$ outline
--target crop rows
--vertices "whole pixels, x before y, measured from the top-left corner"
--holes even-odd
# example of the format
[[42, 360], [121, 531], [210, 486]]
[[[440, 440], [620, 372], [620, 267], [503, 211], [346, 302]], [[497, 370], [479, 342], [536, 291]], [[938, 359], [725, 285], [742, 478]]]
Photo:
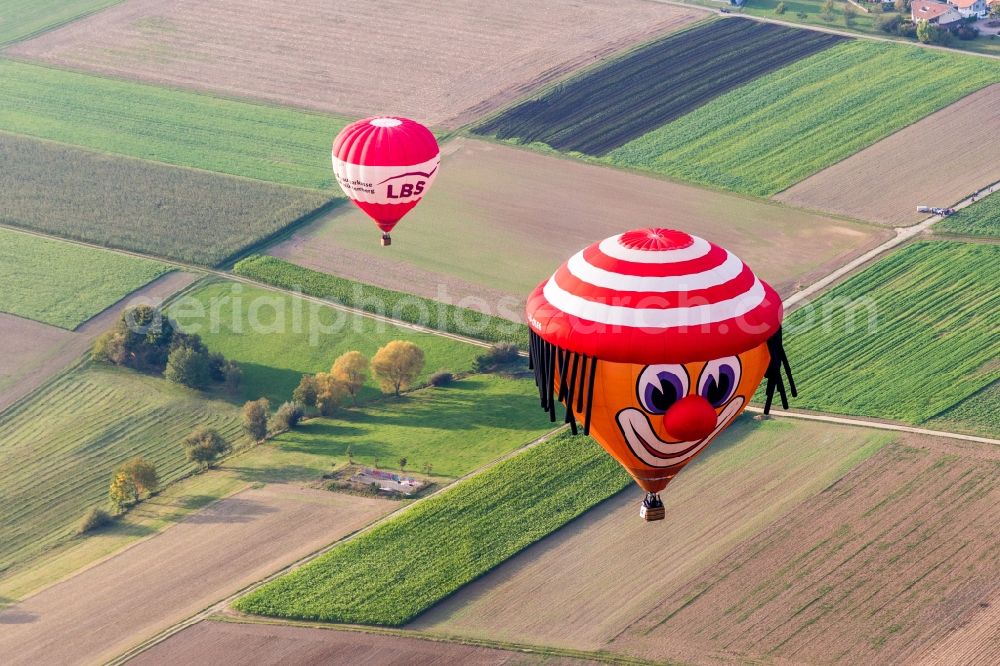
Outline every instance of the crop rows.
[[0, 282], [3, 286], [0, 296], [0, 311], [10, 313], [70, 330], [74, 329], [82, 323], [169, 270], [164, 264], [29, 235], [0, 228]]
[[689, 112], [731, 89], [843, 40], [840, 36], [752, 21], [736, 19], [708, 22], [658, 40], [563, 83], [541, 96], [518, 105], [478, 126], [475, 133], [526, 142], [543, 142], [559, 150], [601, 155]]
[[338, 547], [301, 568], [238, 600], [235, 606], [244, 612], [290, 618], [399, 626], [421, 612], [628, 485], [631, 481], [618, 464], [592, 441], [564, 435], [533, 448], [413, 507], [407, 512]]
[[198, 264], [215, 265], [277, 232], [325, 204], [330, 198], [322, 193], [112, 156], [14, 135], [0, 134], [0, 187], [5, 201], [0, 213], [0, 223], [34, 229], [61, 236]]
[[0, 0], [0, 46], [16, 41], [119, 2], [121, 0]]
[[992, 194], [947, 218], [934, 227], [935, 231], [951, 234], [995, 238], [1000, 237], [1000, 194]]
[[185, 460], [180, 441], [199, 425], [215, 427], [234, 444], [243, 443], [237, 407], [132, 371], [86, 366], [57, 379], [32, 401], [24, 403], [0, 418], [0, 466], [5, 472], [0, 478], [0, 571], [24, 561], [69, 537], [87, 507], [105, 505], [110, 474], [119, 463], [140, 454], [155, 464], [163, 482], [171, 482], [194, 468]]
[[793, 312], [786, 321], [786, 348], [800, 388], [796, 406], [834, 412], [889, 418], [918, 423], [928, 420], [1000, 378], [1000, 338], [997, 334], [997, 323], [1000, 319], [1000, 282], [996, 268], [1000, 263], [1000, 245], [932, 241], [912, 244], [847, 281], [808, 306]]
[[976, 434], [984, 434], [991, 437], [1000, 438], [1000, 381], [996, 381], [986, 388], [941, 413], [927, 423], [936, 429], [949, 430], [955, 429]]
[[300, 187], [327, 190], [340, 197], [339, 188], [334, 188], [328, 161], [317, 157], [329, 153], [331, 140], [347, 121], [338, 117], [273, 106], [238, 101], [0, 59], [0, 130], [43, 138], [102, 151]]
[[239, 261], [234, 267], [234, 273], [282, 288], [300, 290], [305, 294], [333, 300], [348, 306], [443, 331], [456, 333], [495, 343], [514, 343], [526, 349], [528, 340], [527, 327], [502, 318], [408, 294], [353, 281], [301, 267], [271, 256], [255, 255]]
[[852, 40], [833, 46], [722, 95], [690, 113], [608, 153], [604, 159], [618, 166], [642, 169], [685, 180], [754, 195], [770, 197], [810, 175], [853, 154], [880, 139], [961, 98], [1000, 79], [1000, 61], [868, 40]]

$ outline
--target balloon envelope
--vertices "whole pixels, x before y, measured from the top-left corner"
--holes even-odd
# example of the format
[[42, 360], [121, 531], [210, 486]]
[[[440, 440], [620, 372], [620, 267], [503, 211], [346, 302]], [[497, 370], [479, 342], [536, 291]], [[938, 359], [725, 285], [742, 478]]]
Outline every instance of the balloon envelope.
[[426, 127], [410, 119], [398, 117], [373, 117], [357, 121], [345, 127], [334, 140], [332, 151], [333, 172], [338, 183], [346, 195], [367, 214], [371, 217], [383, 232], [388, 233], [421, 199], [436, 178], [440, 160], [440, 151], [435, 137]]

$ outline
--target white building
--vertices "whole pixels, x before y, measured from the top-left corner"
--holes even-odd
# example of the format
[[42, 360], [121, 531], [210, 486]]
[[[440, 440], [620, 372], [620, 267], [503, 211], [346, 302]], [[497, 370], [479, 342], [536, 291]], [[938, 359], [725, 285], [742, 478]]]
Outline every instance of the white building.
[[939, 2], [933, 2], [929, 0], [911, 0], [911, 17], [914, 22], [925, 21], [936, 25], [945, 26], [951, 25], [962, 20], [962, 17], [957, 10], [951, 5]]
[[987, 0], [947, 0], [948, 4], [956, 8], [957, 12], [964, 18], [973, 17], [980, 18], [984, 18], [988, 15], [989, 11]]

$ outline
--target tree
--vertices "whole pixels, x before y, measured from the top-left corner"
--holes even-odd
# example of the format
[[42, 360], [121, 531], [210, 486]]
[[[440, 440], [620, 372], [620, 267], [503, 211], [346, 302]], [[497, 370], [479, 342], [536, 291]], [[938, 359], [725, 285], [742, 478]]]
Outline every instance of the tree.
[[886, 33], [893, 34], [897, 33], [899, 27], [902, 21], [901, 15], [896, 14], [885, 14], [876, 18], [875, 24], [876, 28]]
[[285, 402], [279, 408], [270, 420], [269, 427], [272, 432], [281, 432], [289, 430], [295, 427], [300, 421], [304, 415], [302, 407], [298, 404], [293, 402]]
[[934, 26], [927, 21], [921, 21], [917, 23], [916, 33], [917, 39], [922, 43], [929, 43], [933, 41], [935, 36], [936, 30], [935, 26]]
[[391, 391], [398, 397], [402, 388], [407, 388], [417, 377], [423, 368], [424, 362], [424, 352], [412, 342], [399, 340], [395, 340], [388, 343], [377, 351], [371, 362], [372, 371], [378, 380], [383, 391], [387, 393]]
[[121, 514], [130, 506], [134, 504], [138, 501], [138, 490], [128, 475], [121, 471], [117, 471], [113, 476], [109, 489], [109, 500], [116, 514]]
[[844, 21], [846, 26], [852, 26], [859, 12], [853, 4], [847, 3], [844, 7], [843, 11]]
[[208, 354], [195, 348], [184, 346], [177, 346], [170, 352], [164, 373], [164, 377], [168, 380], [195, 389], [202, 389], [208, 384], [211, 378], [210, 365], [210, 358]]
[[347, 449], [345, 453], [348, 458], [349, 464], [354, 464], [354, 452], [353, 445], [348, 445]]
[[834, 20], [834, 0], [826, 0], [823, 5], [820, 14], [820, 16], [824, 21], [831, 22]]
[[364, 355], [357, 351], [350, 351], [337, 358], [332, 366], [330, 374], [337, 380], [342, 383], [347, 392], [351, 395], [352, 401], [356, 404], [358, 392], [364, 384], [367, 378], [368, 361]]
[[217, 382], [224, 382], [226, 379], [226, 368], [228, 363], [223, 355], [218, 352], [212, 352], [208, 354], [208, 367], [211, 380]]
[[909, 0], [895, 0], [894, 7], [897, 12], [901, 14], [907, 12], [910, 8], [910, 4]]
[[1000, 18], [1000, 3], [995, 2], [990, 5], [990, 11], [989, 13], [990, 17]]
[[317, 399], [318, 389], [316, 378], [312, 375], [303, 375], [297, 387], [293, 392], [292, 397], [294, 401], [306, 407], [315, 407]]
[[401, 457], [398, 462], [399, 462], [399, 466], [401, 471], [404, 471], [406, 466], [409, 460], [405, 457]]
[[347, 391], [346, 387], [330, 373], [319, 373], [315, 376], [316, 386], [316, 405], [322, 415], [329, 416], [333, 414], [338, 406], [342, 403]]
[[227, 441], [214, 429], [202, 427], [197, 429], [184, 439], [182, 444], [190, 461], [208, 468], [216, 459], [229, 451], [231, 447]]
[[786, 12], [786, 6], [783, 1], [779, 1], [774, 9], [775, 14], [782, 15]]
[[224, 384], [227, 392], [231, 395], [236, 394], [242, 381], [243, 375], [242, 369], [235, 361], [227, 360], [223, 367]]
[[425, 475], [429, 476], [431, 473], [433, 468], [431, 463], [425, 463], [423, 467], [423, 471]]
[[262, 397], [254, 401], [249, 401], [244, 404], [242, 412], [243, 424], [244, 431], [255, 441], [259, 442], [264, 440], [267, 436], [267, 427], [268, 415], [270, 404], [267, 399]]
[[143, 493], [148, 494], [156, 491], [158, 487], [159, 481], [158, 474], [153, 464], [141, 457], [136, 457], [124, 463], [118, 468], [117, 472], [123, 473], [134, 485], [138, 493]]

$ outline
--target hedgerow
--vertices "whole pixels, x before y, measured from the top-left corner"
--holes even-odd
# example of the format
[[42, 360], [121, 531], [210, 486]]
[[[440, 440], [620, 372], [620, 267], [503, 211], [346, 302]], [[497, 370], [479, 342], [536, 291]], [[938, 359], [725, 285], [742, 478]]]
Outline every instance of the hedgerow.
[[502, 318], [401, 292], [386, 289], [338, 277], [299, 266], [271, 256], [255, 255], [237, 262], [232, 270], [235, 274], [287, 289], [299, 290], [305, 294], [335, 301], [350, 307], [439, 330], [497, 343], [512, 343], [526, 349], [528, 342], [527, 326]]

